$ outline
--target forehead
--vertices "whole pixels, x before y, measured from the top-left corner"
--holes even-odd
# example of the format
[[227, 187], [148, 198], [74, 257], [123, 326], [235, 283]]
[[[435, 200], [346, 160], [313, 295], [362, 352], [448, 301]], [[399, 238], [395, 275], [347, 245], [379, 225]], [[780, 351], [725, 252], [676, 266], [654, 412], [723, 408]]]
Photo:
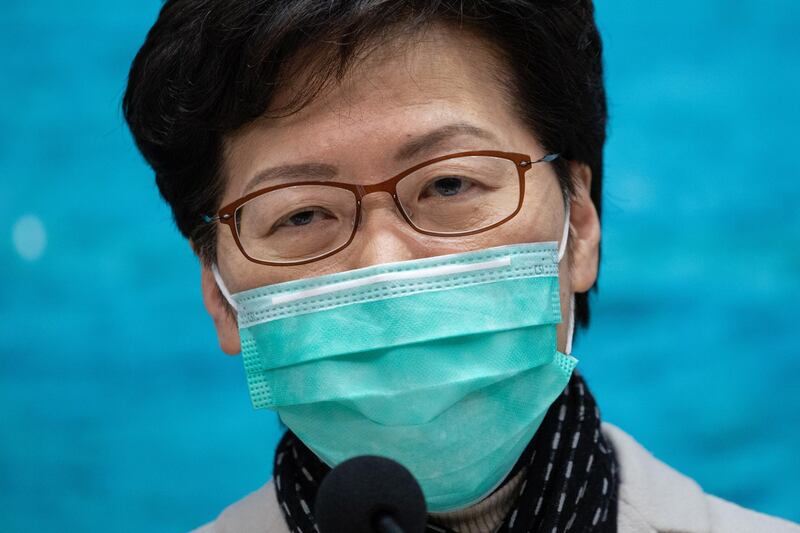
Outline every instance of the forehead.
[[[364, 48], [356, 54], [342, 78], [331, 85], [299, 113], [310, 114], [323, 109], [336, 112], [350, 109], [363, 103], [402, 104], [415, 101], [446, 97], [467, 97], [481, 86], [488, 92], [499, 87], [497, 76], [505, 71], [499, 50], [490, 42], [471, 30], [443, 24], [433, 24], [415, 31], [404, 29], [395, 30], [380, 41], [373, 40], [364, 44]], [[320, 48], [309, 47], [286, 66], [286, 83], [280, 85], [270, 108], [280, 107], [286, 104], [318, 74], [320, 70], [314, 60], [319, 54]], [[330, 48], [321, 51], [330, 52]]]
[[[528, 134], [527, 128], [514, 118], [504, 80], [509, 68], [493, 45], [471, 31], [443, 25], [434, 25], [414, 33], [398, 32], [379, 44], [371, 46], [354, 60], [342, 78], [330, 82], [297, 112], [278, 118], [269, 117], [272, 110], [282, 108], [292, 101], [316, 73], [313, 48], [298, 57], [286, 70], [288, 79], [278, 89], [266, 115], [228, 136], [225, 143], [225, 165], [230, 187], [226, 187], [234, 197], [241, 182], [267, 164], [299, 163], [312, 161], [340, 165], [359, 165], [359, 159], [368, 158], [372, 161], [384, 161], [393, 155], [393, 148], [414, 137], [450, 123], [467, 123], [492, 131], [506, 144], [520, 142], [516, 137]], [[453, 138], [454, 147], [511, 149], [510, 146], [467, 146], [465, 139]]]

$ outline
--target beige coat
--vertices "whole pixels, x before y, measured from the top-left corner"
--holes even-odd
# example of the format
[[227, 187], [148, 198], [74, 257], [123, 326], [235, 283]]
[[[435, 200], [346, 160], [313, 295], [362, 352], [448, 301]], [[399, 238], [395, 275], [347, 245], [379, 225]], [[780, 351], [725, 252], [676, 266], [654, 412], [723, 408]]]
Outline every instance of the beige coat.
[[[705, 493], [697, 483], [658, 460], [622, 430], [605, 422], [601, 430], [614, 447], [620, 469], [620, 496], [618, 510], [618, 533], [800, 533], [800, 525], [752, 511]], [[216, 520], [194, 531], [194, 533], [289, 533], [277, 501], [273, 484], [271, 480], [259, 489], [223, 511]]]

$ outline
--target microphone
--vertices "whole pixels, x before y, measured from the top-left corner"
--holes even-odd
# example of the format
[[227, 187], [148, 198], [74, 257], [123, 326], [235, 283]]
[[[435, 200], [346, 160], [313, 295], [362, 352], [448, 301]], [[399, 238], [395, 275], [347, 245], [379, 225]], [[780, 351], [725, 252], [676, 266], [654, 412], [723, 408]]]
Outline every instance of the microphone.
[[424, 533], [427, 521], [427, 509], [421, 488], [411, 473], [400, 464], [387, 458], [376, 456], [359, 456], [343, 462], [330, 471], [323, 480], [316, 496], [314, 513], [320, 533]]

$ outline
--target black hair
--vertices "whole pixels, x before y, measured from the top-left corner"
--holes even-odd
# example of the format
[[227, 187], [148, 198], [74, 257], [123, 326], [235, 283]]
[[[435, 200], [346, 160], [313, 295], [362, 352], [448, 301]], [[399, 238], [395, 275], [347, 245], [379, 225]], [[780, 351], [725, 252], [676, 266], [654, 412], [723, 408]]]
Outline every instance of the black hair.
[[[592, 171], [591, 199], [600, 215], [607, 108], [603, 77], [602, 48], [591, 0], [167, 0], [132, 64], [122, 108], [138, 148], [153, 169], [161, 195], [170, 204], [177, 227], [191, 241], [200, 259], [208, 265], [216, 260], [216, 224], [203, 224], [202, 215], [217, 212], [223, 188], [222, 162], [224, 137], [266, 113], [294, 112], [303, 107], [326, 83], [341, 79], [359, 53], [384, 41], [387, 35], [398, 28], [413, 30], [439, 22], [475, 31], [499, 50], [505, 59], [514, 110], [547, 151], [561, 152], [564, 159], [585, 163]], [[303, 91], [282, 110], [269, 109], [278, 85], [293, 74], [287, 71], [290, 60], [305, 52], [316, 58], [314, 72]], [[576, 326], [589, 325], [588, 294], [576, 294]], [[565, 196], [575, 189], [565, 160], [554, 161]]]

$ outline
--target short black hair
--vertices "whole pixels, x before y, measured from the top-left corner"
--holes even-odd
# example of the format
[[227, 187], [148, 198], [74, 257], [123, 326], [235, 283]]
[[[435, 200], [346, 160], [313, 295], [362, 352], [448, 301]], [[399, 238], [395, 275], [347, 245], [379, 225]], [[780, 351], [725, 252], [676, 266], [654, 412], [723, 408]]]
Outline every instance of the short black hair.
[[[141, 153], [153, 169], [161, 195], [170, 204], [176, 224], [184, 236], [190, 239], [204, 264], [216, 262], [216, 224], [202, 224], [202, 215], [218, 211], [223, 189], [222, 161], [224, 137], [267, 112], [290, 60], [304, 50], [325, 55], [309, 81], [313, 87], [284, 110], [290, 113], [303, 107], [323, 84], [343, 77], [358, 52], [380, 43], [395, 28], [414, 29], [442, 22], [475, 31], [500, 51], [507, 63], [515, 111], [547, 151], [560, 152], [565, 159], [585, 163], [592, 171], [591, 199], [600, 215], [607, 108], [603, 76], [602, 47], [591, 0], [167, 0], [132, 64], [122, 106], [125, 118]], [[589, 320], [588, 294], [576, 294], [576, 325], [585, 327]], [[573, 184], [566, 161], [554, 161], [564, 194], [572, 194]]]

